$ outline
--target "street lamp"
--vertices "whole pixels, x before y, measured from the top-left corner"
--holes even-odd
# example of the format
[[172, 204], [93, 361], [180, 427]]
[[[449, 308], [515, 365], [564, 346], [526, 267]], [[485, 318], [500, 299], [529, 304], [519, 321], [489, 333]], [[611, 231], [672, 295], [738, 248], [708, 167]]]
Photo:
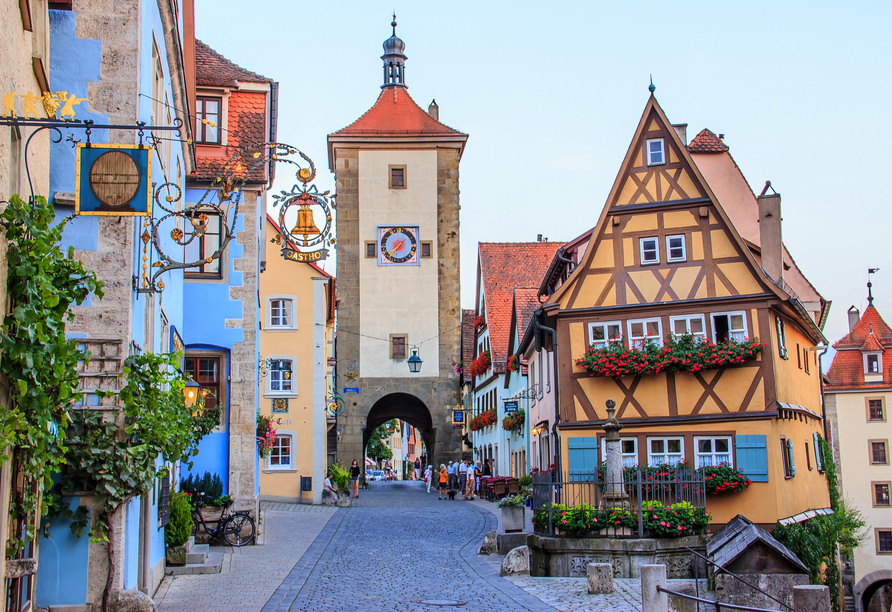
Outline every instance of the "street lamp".
[[200, 385], [193, 380], [188, 380], [185, 384], [183, 391], [186, 407], [193, 407], [197, 402]]
[[417, 355], [418, 349], [413, 347], [412, 354], [407, 361], [409, 369], [411, 373], [418, 373], [420, 370], [423, 362], [421, 358]]

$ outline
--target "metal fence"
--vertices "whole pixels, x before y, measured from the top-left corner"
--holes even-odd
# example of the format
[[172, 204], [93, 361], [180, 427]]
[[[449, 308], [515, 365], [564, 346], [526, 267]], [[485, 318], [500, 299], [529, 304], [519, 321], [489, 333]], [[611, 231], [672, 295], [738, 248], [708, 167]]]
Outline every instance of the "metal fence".
[[[571, 474], [567, 480], [556, 480], [553, 473], [533, 474], [531, 497], [535, 532], [541, 535], [584, 535], [588, 537], [650, 537], [660, 524], [651, 522], [657, 514], [667, 510], [683, 511], [687, 515], [706, 520], [706, 487], [703, 473], [695, 470], [664, 470], [649, 468], [626, 469], [621, 482], [606, 481], [597, 471]], [[567, 516], [572, 516], [571, 524], [565, 523]], [[582, 525], [586, 520], [591, 521], [586, 525]]]

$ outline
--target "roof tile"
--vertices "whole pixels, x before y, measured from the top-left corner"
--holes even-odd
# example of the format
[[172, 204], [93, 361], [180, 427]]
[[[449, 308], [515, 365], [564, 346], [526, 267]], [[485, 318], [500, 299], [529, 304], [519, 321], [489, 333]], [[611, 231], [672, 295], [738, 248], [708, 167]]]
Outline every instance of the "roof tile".
[[273, 80], [242, 68], [224, 57], [199, 40], [195, 40], [196, 85], [214, 87], [237, 87], [236, 81], [240, 81], [260, 83], [272, 82]]
[[463, 376], [463, 380], [469, 382], [473, 379], [470, 375], [470, 365], [474, 358], [475, 338], [475, 326], [476, 314], [474, 309], [462, 309], [462, 315], [461, 326], [462, 334], [461, 338], [462, 346]]
[[728, 151], [729, 149], [720, 138], [708, 129], [704, 129], [691, 141], [687, 148], [690, 153], [722, 153]]
[[369, 110], [353, 123], [332, 134], [332, 136], [357, 136], [361, 135], [374, 136], [384, 135], [397, 136], [442, 136], [446, 135], [465, 136], [464, 134], [439, 122], [417, 105], [405, 89], [391, 87], [382, 89], [376, 102]]
[[875, 388], [878, 384], [866, 384], [864, 378], [864, 360], [862, 351], [874, 352], [882, 351], [883, 379], [879, 386], [892, 386], [892, 331], [872, 304], [865, 311], [853, 329], [845, 336], [833, 345], [836, 352], [827, 374], [826, 390], [861, 389]]

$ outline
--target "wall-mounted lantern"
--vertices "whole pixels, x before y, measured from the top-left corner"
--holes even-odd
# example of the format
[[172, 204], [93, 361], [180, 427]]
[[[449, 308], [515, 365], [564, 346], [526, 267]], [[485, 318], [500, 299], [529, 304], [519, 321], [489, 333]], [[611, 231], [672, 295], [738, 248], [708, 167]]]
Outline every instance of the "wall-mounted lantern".
[[422, 364], [422, 360], [418, 355], [418, 348], [412, 348], [412, 354], [407, 361], [409, 369], [411, 373], [417, 373], [420, 371]]

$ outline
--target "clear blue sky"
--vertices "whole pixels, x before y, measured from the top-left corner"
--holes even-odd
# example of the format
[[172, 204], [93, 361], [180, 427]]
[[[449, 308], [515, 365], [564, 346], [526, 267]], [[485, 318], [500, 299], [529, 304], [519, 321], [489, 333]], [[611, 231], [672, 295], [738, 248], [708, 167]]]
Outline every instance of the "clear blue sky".
[[653, 74], [657, 97], [672, 123], [688, 123], [689, 139], [705, 127], [724, 135], [732, 154], [756, 192], [769, 179], [783, 197], [784, 240], [800, 267], [825, 298], [834, 302], [825, 333], [832, 343], [847, 332], [845, 310], [851, 305], [866, 307], [866, 268], [881, 267], [873, 285], [877, 307], [892, 324], [892, 218], [888, 161], [892, 158], [892, 112], [888, 107], [892, 91], [892, 3], [768, 2], [634, 2], [335, 2], [196, 0], [196, 36], [229, 59], [280, 82], [279, 139], [305, 151], [318, 164], [320, 188], [334, 188], [333, 176], [327, 172], [326, 135], [354, 121], [372, 105], [381, 89], [381, 44], [390, 34], [391, 9], [397, 11], [398, 35], [406, 42], [408, 91], [424, 109], [436, 97], [442, 122], [471, 135], [461, 165], [462, 305], [472, 307], [475, 288], [476, 243], [483, 241], [528, 241], [540, 233], [552, 240], [569, 241], [595, 224], [648, 97], [649, 74]]

